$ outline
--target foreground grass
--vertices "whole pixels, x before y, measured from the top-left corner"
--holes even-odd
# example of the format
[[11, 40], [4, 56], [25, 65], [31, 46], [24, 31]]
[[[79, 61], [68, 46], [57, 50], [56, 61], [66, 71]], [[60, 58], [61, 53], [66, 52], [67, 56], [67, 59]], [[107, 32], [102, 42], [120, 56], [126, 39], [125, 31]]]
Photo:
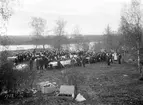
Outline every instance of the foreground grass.
[[[120, 64], [122, 65], [116, 64], [111, 64], [113, 65], [109, 66], [108, 67], [106, 63], [98, 63], [96, 64], [86, 65], [86, 68], [82, 67], [68, 68], [63, 70], [66, 71], [79, 71], [85, 78], [83, 82], [83, 84], [79, 84], [78, 87], [78, 93], [81, 93], [87, 100], [84, 102], [78, 103], [73, 101], [69, 101], [63, 100], [53, 97], [51, 97], [47, 95], [41, 95], [38, 97], [28, 99], [24, 102], [22, 99], [19, 105], [53, 105], [143, 105], [143, 82], [142, 82], [138, 80], [139, 76], [138, 71], [137, 71], [135, 66], [127, 64]], [[65, 79], [61, 71], [64, 71], [62, 70], [47, 70], [40, 72], [37, 76], [36, 82], [47, 81], [56, 82], [59, 86], [66, 83]]]

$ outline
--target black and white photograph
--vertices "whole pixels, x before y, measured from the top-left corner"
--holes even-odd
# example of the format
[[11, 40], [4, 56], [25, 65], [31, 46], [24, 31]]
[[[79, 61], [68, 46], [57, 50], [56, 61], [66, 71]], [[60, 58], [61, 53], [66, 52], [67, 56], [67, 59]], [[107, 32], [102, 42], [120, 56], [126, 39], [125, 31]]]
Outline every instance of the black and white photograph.
[[0, 105], [143, 105], [143, 0], [0, 0]]

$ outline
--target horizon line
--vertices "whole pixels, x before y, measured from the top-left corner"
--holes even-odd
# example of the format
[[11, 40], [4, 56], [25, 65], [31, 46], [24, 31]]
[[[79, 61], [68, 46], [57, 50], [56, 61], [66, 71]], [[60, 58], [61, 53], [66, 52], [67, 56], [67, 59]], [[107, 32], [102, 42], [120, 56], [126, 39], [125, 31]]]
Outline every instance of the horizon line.
[[[33, 35], [1, 35], [4, 36], [35, 36]], [[83, 35], [93, 35], [100, 36], [105, 34], [80, 34]], [[55, 34], [50, 34], [52, 35], [40, 35], [43, 36], [50, 36]], [[72, 35], [74, 34], [69, 34]], [[68, 35], [67, 34], [67, 36], [68, 36]]]

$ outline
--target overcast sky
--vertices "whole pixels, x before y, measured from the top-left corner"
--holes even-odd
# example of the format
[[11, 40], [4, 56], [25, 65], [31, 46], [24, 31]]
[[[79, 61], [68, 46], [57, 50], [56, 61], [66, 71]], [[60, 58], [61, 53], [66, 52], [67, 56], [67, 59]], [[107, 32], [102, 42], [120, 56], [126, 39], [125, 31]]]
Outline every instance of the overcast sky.
[[[116, 31], [118, 27], [120, 19], [120, 14], [124, 4], [130, 2], [130, 0], [23, 0], [22, 2], [21, 0], [21, 5], [15, 11], [15, 13], [11, 18], [9, 22], [8, 33], [8, 35], [29, 35], [32, 31], [32, 30], [28, 24], [31, 18], [31, 17], [35, 16], [37, 17], [41, 17], [47, 20], [47, 24], [48, 30], [52, 30], [54, 28], [55, 24], [55, 20], [62, 18], [66, 21], [67, 21], [66, 30], [69, 34], [71, 34], [74, 27], [77, 25], [80, 27], [80, 32], [83, 34], [90, 34], [99, 35], [103, 34], [103, 33], [105, 29], [108, 24], [111, 26], [114, 31]], [[53, 32], [49, 33], [52, 34], [52, 33]]]

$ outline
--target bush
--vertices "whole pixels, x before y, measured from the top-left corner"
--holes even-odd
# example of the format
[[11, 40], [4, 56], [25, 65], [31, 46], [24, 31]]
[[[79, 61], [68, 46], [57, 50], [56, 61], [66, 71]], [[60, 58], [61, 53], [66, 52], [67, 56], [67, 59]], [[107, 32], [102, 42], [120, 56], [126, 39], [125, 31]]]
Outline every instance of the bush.
[[13, 89], [15, 81], [15, 78], [13, 74], [14, 74], [13, 71], [13, 63], [8, 61], [7, 59], [8, 53], [7, 51], [3, 51], [2, 53], [1, 51], [1, 56], [0, 60], [1, 58], [0, 67], [0, 93], [4, 87], [9, 91]]
[[31, 76], [31, 72], [28, 71], [30, 71], [29, 69], [21, 71], [15, 70], [12, 68], [14, 67], [13, 62], [7, 60], [7, 58], [9, 54], [7, 51], [3, 51], [2, 53], [1, 51], [0, 64], [0, 94], [2, 91], [4, 87], [8, 92], [10, 91], [21, 90], [21, 89], [26, 87], [26, 86], [29, 82], [30, 78], [31, 80], [30, 74]]

